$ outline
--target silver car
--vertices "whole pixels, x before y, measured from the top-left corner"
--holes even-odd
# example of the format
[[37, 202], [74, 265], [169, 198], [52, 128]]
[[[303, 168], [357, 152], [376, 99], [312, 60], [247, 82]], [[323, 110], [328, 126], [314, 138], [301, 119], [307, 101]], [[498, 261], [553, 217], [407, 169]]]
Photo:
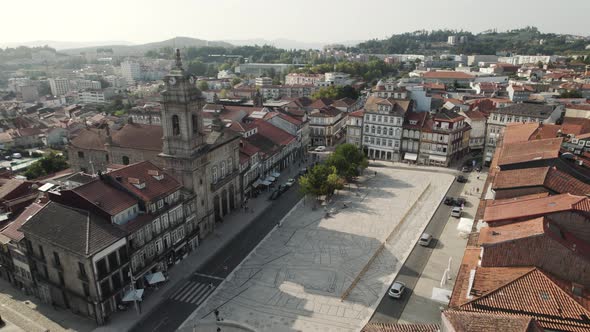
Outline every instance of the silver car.
[[429, 246], [432, 240], [432, 236], [430, 234], [424, 233], [423, 233], [420, 238], [418, 242], [418, 244], [422, 246], [427, 247]]
[[389, 291], [388, 290], [388, 295], [393, 298], [401, 298], [404, 292], [406, 287], [404, 283], [397, 281], [395, 281], [392, 285]]

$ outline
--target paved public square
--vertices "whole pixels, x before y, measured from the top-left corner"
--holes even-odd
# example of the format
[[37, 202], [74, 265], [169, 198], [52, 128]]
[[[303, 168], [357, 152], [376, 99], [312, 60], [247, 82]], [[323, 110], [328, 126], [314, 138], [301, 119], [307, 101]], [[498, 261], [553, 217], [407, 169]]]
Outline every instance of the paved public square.
[[[392, 281], [453, 180], [453, 175], [378, 167], [367, 169], [359, 184], [338, 192], [326, 207], [314, 207], [311, 201], [300, 202], [268, 236], [215, 291], [212, 296], [184, 323], [185, 329], [214, 319], [213, 310], [219, 307], [220, 317], [258, 331], [358, 331], [370, 317], [380, 299]], [[365, 272], [348, 294], [347, 291], [361, 271]], [[378, 251], [387, 238], [391, 239], [382, 250]]]

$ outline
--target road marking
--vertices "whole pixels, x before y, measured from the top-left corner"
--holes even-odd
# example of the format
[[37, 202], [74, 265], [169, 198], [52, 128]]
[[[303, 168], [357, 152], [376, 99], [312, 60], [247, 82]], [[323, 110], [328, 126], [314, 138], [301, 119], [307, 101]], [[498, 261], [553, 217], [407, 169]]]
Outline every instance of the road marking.
[[193, 272], [194, 275], [203, 277], [210, 278], [222, 281], [225, 279], [223, 278], [210, 275], [203, 274], [195, 272], [194, 274]]
[[200, 282], [192, 281], [187, 281], [187, 283], [171, 296], [170, 295], [170, 299], [182, 302], [195, 304], [198, 306], [214, 291], [215, 287], [210, 287], [210, 284]]

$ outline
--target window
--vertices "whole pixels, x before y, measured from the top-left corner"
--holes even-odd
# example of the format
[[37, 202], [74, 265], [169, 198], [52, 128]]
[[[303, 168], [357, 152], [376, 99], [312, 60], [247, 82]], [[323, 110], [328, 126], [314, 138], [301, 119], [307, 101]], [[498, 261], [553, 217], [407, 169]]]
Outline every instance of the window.
[[391, 140], [387, 140], [387, 144], [390, 148], [392, 145], [392, 141]]
[[169, 227], [169, 223], [168, 214], [165, 214], [161, 216], [162, 223], [162, 227], [163, 229], [167, 229]]
[[58, 272], [59, 281], [60, 285], [65, 286], [65, 282], [64, 279], [63, 274], [62, 272]]
[[389, 136], [393, 136], [393, 128], [389, 128]]
[[42, 246], [40, 245], [38, 246], [39, 252], [39, 254], [42, 259], [45, 259], [44, 251]]
[[105, 161], [108, 162], [109, 162], [109, 155], [107, 154], [105, 154]]
[[163, 208], [164, 204], [164, 202], [161, 198], [159, 201], [158, 199], [157, 205], [158, 209], [159, 209]]
[[98, 278], [101, 279], [105, 277], [108, 273], [108, 270], [106, 262], [106, 258], [103, 258], [96, 262], [96, 269], [98, 274]]
[[228, 174], [230, 174], [232, 172], [233, 168], [233, 159], [231, 157], [229, 158], [228, 159], [227, 165], [228, 169]]
[[173, 136], [179, 136], [180, 134], [180, 130], [179, 119], [178, 115], [173, 115], [172, 118], [172, 132]]
[[375, 126], [371, 126], [371, 133], [374, 134], [375, 134], [375, 128], [376, 130]]
[[381, 126], [377, 127], [377, 134], [381, 134], [381, 127], [379, 127]]
[[368, 125], [365, 125], [365, 132], [369, 133], [370, 130]]
[[60, 267], [61, 266], [60, 257], [59, 259], [59, 254], [57, 252], [53, 252], [54, 262], [54, 263], [56, 267]]
[[84, 159], [84, 152], [82, 151], [78, 151], [78, 158], [83, 159]]
[[153, 221], [153, 230], [155, 234], [159, 234], [161, 230], [161, 228], [160, 219], [158, 218]]
[[107, 256], [109, 265], [109, 270], [112, 271], [116, 269], [119, 265], [116, 252], [113, 252]]
[[192, 131], [193, 133], [197, 133], [198, 131], [198, 116], [194, 114], [192, 116]]
[[162, 245], [162, 240], [160, 239], [155, 241], [155, 248], [156, 254], [158, 254], [162, 253], [163, 248]]
[[84, 264], [82, 262], [78, 262], [79, 273], [82, 278], [87, 278], [87, 276]]
[[400, 120], [402, 119], [398, 117], [397, 119], [396, 117], [396, 123], [397, 125], [401, 125], [402, 120]]
[[123, 165], [129, 165], [130, 161], [128, 156], [124, 156], [123, 155], [122, 160]]
[[226, 175], [226, 163], [227, 162], [223, 161], [221, 163], [221, 178], [224, 178]]
[[88, 297], [90, 296], [90, 292], [88, 283], [84, 282], [83, 283], [82, 282], [83, 286], [84, 295]]
[[212, 168], [212, 182], [215, 183], [217, 182], [218, 178], [218, 171], [216, 166]]

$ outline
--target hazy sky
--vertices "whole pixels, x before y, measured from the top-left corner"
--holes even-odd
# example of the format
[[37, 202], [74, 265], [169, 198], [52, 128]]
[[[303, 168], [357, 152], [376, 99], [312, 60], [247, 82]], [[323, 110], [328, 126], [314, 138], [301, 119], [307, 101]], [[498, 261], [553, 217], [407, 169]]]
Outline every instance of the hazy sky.
[[390, 0], [153, 0], [108, 0], [90, 1], [68, 0], [3, 1], [0, 23], [0, 40], [4, 42], [43, 40], [72, 41], [97, 41], [114, 40], [136, 42], [146, 42], [163, 40], [176, 36], [186, 36], [211, 40], [244, 39], [262, 38], [267, 39], [283, 38], [311, 42], [331, 42], [380, 38], [396, 33], [425, 29], [452, 28], [478, 32], [492, 28], [503, 30], [530, 25], [537, 26], [541, 31], [590, 35], [590, 0], [496, 0], [492, 1], [472, 0], [416, 0], [412, 1]]

